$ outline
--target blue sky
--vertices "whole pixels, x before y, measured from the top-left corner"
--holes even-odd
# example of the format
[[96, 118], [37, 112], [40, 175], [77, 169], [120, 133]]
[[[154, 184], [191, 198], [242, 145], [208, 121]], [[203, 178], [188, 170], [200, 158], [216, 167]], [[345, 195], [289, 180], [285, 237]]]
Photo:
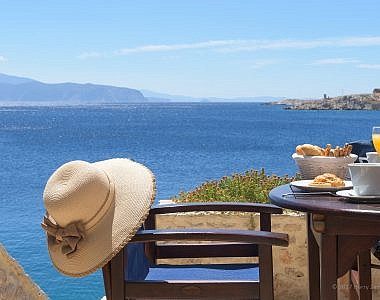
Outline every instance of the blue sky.
[[206, 97], [276, 96], [297, 97], [319, 97], [324, 93], [331, 95], [366, 92], [380, 86], [380, 1], [348, 1], [270, 1], [206, 0], [170, 1], [166, 0], [136, 1], [20, 1], [0, 1], [0, 73], [24, 76], [47, 82], [87, 82], [108, 84], [182, 95]]

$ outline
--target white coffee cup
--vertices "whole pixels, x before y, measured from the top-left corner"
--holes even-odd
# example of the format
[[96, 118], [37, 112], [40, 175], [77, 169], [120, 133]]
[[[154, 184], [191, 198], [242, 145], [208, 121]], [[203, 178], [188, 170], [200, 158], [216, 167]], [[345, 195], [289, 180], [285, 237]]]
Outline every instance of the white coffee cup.
[[351, 177], [352, 182], [355, 193], [360, 196], [380, 196], [380, 163], [355, 163], [353, 164], [349, 164], [348, 166]]
[[380, 157], [378, 153], [376, 152], [367, 152], [366, 155], [366, 157], [359, 157], [359, 160], [362, 164], [362, 162], [375, 163], [380, 163]]

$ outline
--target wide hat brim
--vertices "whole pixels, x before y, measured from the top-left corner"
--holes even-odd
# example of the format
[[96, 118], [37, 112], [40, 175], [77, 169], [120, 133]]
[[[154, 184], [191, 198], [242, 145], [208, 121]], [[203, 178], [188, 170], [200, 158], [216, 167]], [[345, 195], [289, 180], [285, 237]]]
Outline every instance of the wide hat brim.
[[147, 217], [151, 206], [154, 202], [156, 190], [155, 178], [152, 172], [144, 166], [128, 159], [112, 159], [93, 163], [93, 165], [105, 171], [114, 184], [115, 189], [114, 200], [110, 207], [97, 225], [86, 232], [85, 238], [79, 242], [77, 250], [69, 256], [66, 255], [53, 246], [54, 240], [48, 238], [48, 246], [49, 254], [54, 265], [60, 272], [66, 275], [74, 277], [82, 277], [94, 272], [98, 269], [102, 267], [114, 257], [131, 239], [140, 228]]

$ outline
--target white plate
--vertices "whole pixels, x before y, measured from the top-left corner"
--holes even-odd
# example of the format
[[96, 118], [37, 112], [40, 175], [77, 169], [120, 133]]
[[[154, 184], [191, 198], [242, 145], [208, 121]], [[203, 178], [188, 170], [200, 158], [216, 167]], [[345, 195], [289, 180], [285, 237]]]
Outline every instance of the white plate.
[[372, 201], [376, 201], [376, 202], [380, 201], [380, 195], [374, 196], [363, 196], [357, 195], [353, 189], [349, 189], [351, 190], [345, 190], [337, 191], [336, 194], [343, 197], [354, 200], [359, 202], [362, 201], [368, 202]]
[[346, 186], [338, 187], [323, 187], [309, 186], [309, 184], [314, 180], [298, 180], [300, 181], [295, 181], [290, 183], [290, 185], [294, 187], [304, 191], [317, 192], [334, 192], [344, 190], [352, 189], [352, 182], [350, 181], [344, 181], [345, 185]]

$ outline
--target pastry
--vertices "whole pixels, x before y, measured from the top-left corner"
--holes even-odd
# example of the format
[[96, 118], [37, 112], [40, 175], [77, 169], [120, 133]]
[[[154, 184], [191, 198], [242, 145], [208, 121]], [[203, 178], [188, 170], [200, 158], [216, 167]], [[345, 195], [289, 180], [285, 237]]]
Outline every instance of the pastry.
[[335, 175], [330, 173], [325, 173], [323, 174], [318, 176], [314, 178], [314, 179], [310, 184], [309, 182], [309, 186], [318, 187], [344, 187], [345, 185], [344, 181], [342, 179]]

